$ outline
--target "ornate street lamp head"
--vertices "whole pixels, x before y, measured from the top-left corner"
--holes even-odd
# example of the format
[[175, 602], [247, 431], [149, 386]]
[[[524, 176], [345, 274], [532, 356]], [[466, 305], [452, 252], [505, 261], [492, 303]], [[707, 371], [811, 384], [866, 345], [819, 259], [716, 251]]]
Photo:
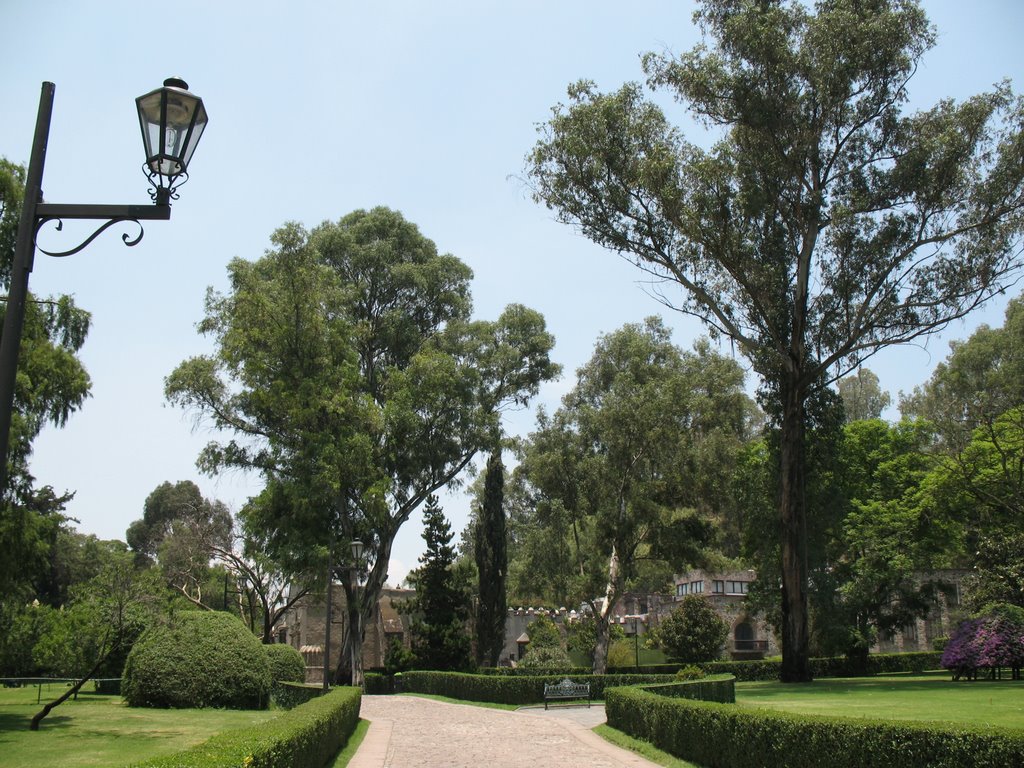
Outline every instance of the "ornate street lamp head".
[[146, 154], [144, 170], [154, 187], [150, 194], [156, 204], [167, 205], [171, 199], [177, 199], [176, 189], [188, 179], [188, 165], [208, 121], [208, 117], [202, 99], [189, 92], [187, 83], [177, 77], [164, 80], [164, 86], [137, 98], [136, 102]]

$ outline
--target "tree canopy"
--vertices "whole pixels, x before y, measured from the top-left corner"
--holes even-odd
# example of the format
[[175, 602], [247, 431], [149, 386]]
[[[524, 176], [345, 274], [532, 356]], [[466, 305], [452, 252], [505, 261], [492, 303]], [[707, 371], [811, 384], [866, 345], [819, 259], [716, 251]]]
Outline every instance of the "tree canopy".
[[527, 162], [536, 198], [596, 242], [620, 254], [664, 284], [658, 295], [669, 305], [702, 319], [713, 332], [731, 338], [762, 378], [762, 403], [779, 432], [777, 496], [781, 552], [783, 679], [810, 680], [806, 569], [803, 563], [806, 404], [811, 395], [885, 346], [913, 341], [959, 319], [1013, 282], [1022, 265], [1021, 232], [1024, 221], [1024, 108], [1005, 83], [961, 103], [945, 99], [926, 111], [906, 113], [909, 80], [937, 35], [917, 2], [890, 0], [822, 0], [812, 8], [794, 0], [751, 3], [705, 0], [694, 15], [708, 42], [680, 56], [648, 54], [642, 58], [648, 89], [667, 91], [713, 134], [710, 150], [687, 138], [635, 82], [607, 94], [586, 80], [569, 87], [570, 105], [556, 107]]
[[[629, 579], [635, 579], [644, 561], [659, 561], [669, 566], [659, 587], [670, 579], [672, 570], [694, 562], [710, 535], [709, 517], [696, 511], [710, 500], [702, 492], [716, 462], [703, 460], [721, 455], [701, 448], [731, 439], [737, 447], [745, 430], [748, 411], [740, 367], [700, 343], [694, 353], [685, 354], [672, 344], [667, 330], [659, 318], [650, 318], [642, 325], [628, 325], [598, 340], [592, 359], [578, 371], [577, 385], [563, 398], [563, 406], [549, 418], [541, 413], [537, 431], [530, 436], [523, 463], [524, 472], [537, 493], [534, 571], [555, 589], [567, 589], [568, 603], [589, 602], [596, 620], [595, 673], [604, 673], [609, 641], [609, 618]], [[544, 556], [552, 546], [565, 553], [561, 558]]]
[[216, 353], [185, 361], [166, 380], [166, 394], [173, 403], [195, 410], [232, 438], [208, 445], [198, 463], [208, 473], [239, 469], [261, 472], [268, 485], [241, 513], [251, 530], [265, 531], [269, 548], [285, 562], [307, 563], [360, 537], [373, 564], [358, 604], [366, 624], [385, 579], [395, 534], [427, 497], [456, 478], [478, 452], [496, 444], [502, 409], [525, 405], [543, 381], [558, 374], [548, 355], [553, 343], [540, 314], [521, 305], [509, 305], [495, 321], [471, 319], [468, 267], [451, 254], [439, 254], [434, 243], [394, 210], [360, 210], [310, 231], [291, 223], [273, 233], [274, 248], [254, 263], [236, 259], [229, 265], [230, 292], [208, 292], [201, 332], [214, 338]]
[[[45, 425], [63, 426], [71, 414], [82, 406], [90, 391], [90, 379], [77, 354], [86, 340], [91, 316], [76, 306], [70, 296], [42, 298], [29, 294], [27, 302], [15, 387], [8, 460], [7, 487], [0, 489], [0, 547], [5, 556], [0, 561], [0, 590], [6, 595], [40, 573], [44, 566], [48, 551], [65, 519], [61, 513], [72, 494], [57, 493], [50, 487], [37, 488], [28, 467], [33, 442]], [[0, 291], [7, 293], [24, 193], [25, 169], [0, 157]], [[0, 303], [0, 326], [7, 304]]]

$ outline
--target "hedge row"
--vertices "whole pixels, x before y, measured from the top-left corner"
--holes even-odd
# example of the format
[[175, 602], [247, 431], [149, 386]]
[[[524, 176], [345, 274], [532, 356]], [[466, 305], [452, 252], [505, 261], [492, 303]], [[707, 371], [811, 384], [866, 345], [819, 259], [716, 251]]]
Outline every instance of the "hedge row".
[[290, 709], [324, 695], [324, 689], [322, 685], [307, 684], [294, 682], [283, 681], [274, 685], [272, 689], [273, 699], [277, 705], [283, 709]]
[[[831, 657], [813, 658], [809, 661], [814, 678], [829, 677], [853, 677], [867, 675], [901, 673], [919, 673], [926, 670], [941, 669], [941, 652], [914, 652], [910, 653], [874, 654], [868, 656], [866, 669], [860, 669], [846, 657]], [[765, 681], [778, 680], [780, 676], [781, 659], [747, 661], [715, 661], [698, 664], [707, 674], [733, 674], [740, 681]], [[489, 668], [480, 670], [481, 674], [501, 676], [517, 676], [554, 675], [573, 676], [590, 674], [589, 668], [568, 668], [539, 670], [519, 668]], [[634, 667], [609, 668], [609, 673], [614, 675], [633, 674], [673, 674], [687, 664], [674, 663]]]
[[664, 697], [735, 704], [735, 676], [726, 674], [722, 674], [694, 680], [687, 680], [641, 687], [641, 689]]
[[621, 688], [607, 692], [606, 709], [608, 725], [652, 744], [680, 758], [711, 768], [760, 768], [766, 765], [783, 765], [792, 768], [815, 768], [825, 762], [832, 768], [870, 768], [881, 765], [899, 765], [905, 768], [960, 768], [967, 765], [982, 768], [1024, 768], [1024, 732], [1007, 729], [962, 727], [908, 722], [823, 717], [743, 708], [734, 705], [666, 698], [638, 688]]
[[[559, 683], [566, 674], [529, 676], [507, 676], [428, 671], [408, 671], [401, 674], [401, 687], [406, 692], [430, 694], [471, 701], [520, 705], [543, 703], [543, 692], [545, 683]], [[605, 689], [611, 687], [676, 682], [673, 675], [600, 675], [580, 674], [570, 676], [574, 682], [590, 683], [591, 698], [596, 700], [603, 699]]]
[[358, 688], [338, 687], [327, 694], [299, 706], [274, 719], [249, 728], [226, 732], [188, 750], [142, 763], [138, 768], [235, 768], [242, 765], [248, 768], [322, 768], [345, 744], [358, 723], [362, 692]]

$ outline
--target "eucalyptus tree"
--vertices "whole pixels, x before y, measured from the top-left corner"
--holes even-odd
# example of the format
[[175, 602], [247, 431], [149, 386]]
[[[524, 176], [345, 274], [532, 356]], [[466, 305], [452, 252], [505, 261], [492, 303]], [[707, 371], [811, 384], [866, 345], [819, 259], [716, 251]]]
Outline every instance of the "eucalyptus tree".
[[263, 533], [271, 554], [299, 569], [313, 562], [338, 561], [352, 539], [364, 541], [371, 562], [365, 589], [356, 590], [351, 579], [344, 580], [351, 626], [366, 626], [386, 578], [391, 549], [398, 530], [429, 495], [456, 479], [477, 452], [496, 444], [503, 409], [525, 405], [543, 381], [558, 374], [548, 355], [553, 343], [540, 314], [521, 305], [509, 305], [495, 321], [471, 320], [470, 269], [453, 255], [438, 253], [435, 244], [394, 210], [360, 210], [309, 231], [296, 224], [286, 224], [271, 237], [275, 247], [254, 263], [236, 259], [229, 264], [230, 292], [208, 292], [201, 332], [214, 338], [216, 353], [184, 361], [166, 380], [166, 394], [173, 403], [195, 410], [231, 438], [209, 444], [198, 459], [200, 467], [211, 473], [240, 469], [260, 472], [267, 487], [241, 511], [247, 529]]
[[694, 16], [708, 42], [680, 56], [648, 54], [642, 58], [649, 89], [671, 93], [712, 135], [709, 150], [687, 139], [635, 82], [607, 94], [588, 81], [571, 86], [569, 106], [557, 106], [527, 162], [536, 198], [597, 243], [617, 252], [667, 285], [659, 292], [665, 303], [703, 320], [714, 332], [730, 339], [762, 378], [762, 402], [778, 432], [777, 495], [781, 553], [783, 680], [809, 681], [807, 582], [802, 556], [805, 521], [805, 406], [809, 397], [883, 347], [914, 341], [962, 317], [1013, 282], [1020, 269], [1024, 176], [1023, 106], [1005, 83], [961, 103], [944, 99], [930, 109], [907, 114], [908, 85], [922, 57], [936, 42], [936, 32], [914, 0], [819, 0], [813, 8], [796, 0], [705, 0]]
[[844, 409], [846, 422], [882, 418], [882, 414], [891, 403], [891, 397], [888, 392], [881, 389], [878, 376], [866, 368], [859, 368], [856, 372], [839, 379], [836, 384]]
[[561, 560], [547, 556], [548, 547], [539, 548], [538, 573], [546, 576], [554, 591], [566, 589], [572, 601], [588, 603], [596, 622], [595, 674], [606, 671], [611, 613], [643, 561], [662, 560], [677, 569], [700, 560], [711, 531], [707, 515], [698, 515], [700, 477], [709, 472], [721, 472], [721, 466], [702, 466], [700, 445], [724, 434], [731, 435], [737, 451], [746, 429], [747, 399], [742, 390], [743, 372], [735, 362], [714, 353], [705, 344], [685, 355], [671, 341], [669, 332], [659, 318], [650, 318], [642, 325], [630, 324], [600, 339], [591, 360], [579, 369], [577, 383], [551, 417], [540, 414], [537, 431], [530, 435], [522, 467], [536, 494], [537, 531], [542, 539], [557, 543], [566, 556]]

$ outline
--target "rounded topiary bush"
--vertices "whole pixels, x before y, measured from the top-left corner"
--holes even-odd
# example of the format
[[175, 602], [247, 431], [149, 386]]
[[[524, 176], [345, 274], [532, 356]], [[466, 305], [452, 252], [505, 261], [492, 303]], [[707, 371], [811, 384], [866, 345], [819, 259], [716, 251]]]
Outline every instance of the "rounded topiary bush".
[[171, 622], [154, 626], [137, 641], [127, 659], [122, 682], [122, 694], [130, 706], [190, 708], [197, 707], [218, 707], [238, 709], [260, 709], [268, 706], [270, 681], [269, 661], [262, 645], [237, 618], [222, 612], [196, 612], [178, 613]]
[[268, 660], [271, 683], [275, 684], [281, 682], [304, 682], [306, 669], [304, 660], [300, 652], [291, 646], [284, 644], [263, 645]]

